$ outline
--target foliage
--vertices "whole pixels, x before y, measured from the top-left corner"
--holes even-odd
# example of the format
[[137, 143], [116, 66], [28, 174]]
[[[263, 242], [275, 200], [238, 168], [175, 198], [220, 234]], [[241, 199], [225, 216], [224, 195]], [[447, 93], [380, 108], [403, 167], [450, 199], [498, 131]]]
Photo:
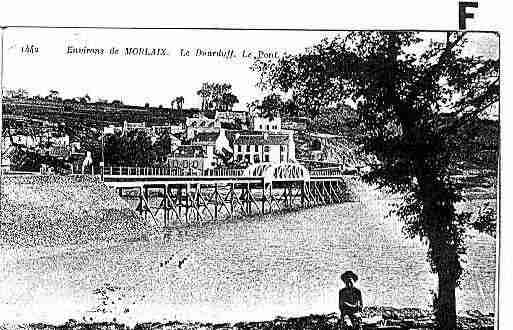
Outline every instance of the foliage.
[[267, 95], [261, 100], [256, 100], [247, 105], [252, 115], [260, 116], [266, 118], [272, 118], [280, 116], [280, 114], [284, 106], [284, 102], [281, 97], [281, 96], [275, 93]]
[[165, 132], [165, 133], [161, 135], [157, 141], [154, 144], [152, 149], [154, 150], [155, 156], [157, 160], [161, 160], [164, 159], [176, 149], [176, 139], [172, 135], [167, 132]]
[[300, 116], [300, 111], [296, 104], [294, 100], [290, 99], [284, 100], [282, 98], [278, 93], [272, 93], [267, 95], [261, 100], [256, 100], [248, 104], [248, 108], [253, 115], [257, 115], [266, 118], [273, 118], [279, 116]]
[[118, 165], [125, 166], [151, 166], [157, 159], [155, 150], [150, 137], [142, 130], [133, 130], [124, 135], [116, 134], [107, 135], [104, 141], [104, 154], [106, 166]]
[[476, 231], [483, 232], [493, 237], [496, 236], [497, 216], [494, 208], [489, 206], [491, 205], [487, 204], [480, 209], [478, 214], [474, 221], [470, 224]]
[[231, 84], [227, 83], [209, 82], [203, 82], [201, 89], [197, 91], [197, 95], [199, 95], [202, 99], [202, 104], [201, 109], [204, 111], [212, 110], [221, 111], [228, 111], [233, 109], [234, 104], [239, 102], [237, 96], [232, 93], [232, 88]]
[[184, 102], [184, 98], [183, 96], [179, 96], [175, 98], [171, 101], [171, 109], [174, 109], [174, 105], [176, 104], [177, 108], [178, 111], [182, 111]]
[[157, 165], [169, 155], [173, 152], [176, 146], [176, 139], [170, 134], [166, 132], [160, 136], [153, 142], [151, 137], [143, 130], [132, 130], [123, 135], [118, 133], [105, 136], [104, 143], [105, 166], [147, 166], [149, 167]]
[[366, 179], [405, 197], [395, 212], [404, 222], [404, 232], [411, 237], [419, 237], [428, 244], [432, 269], [439, 276], [438, 300], [439, 310], [437, 316], [443, 328], [450, 329], [455, 327], [456, 313], [454, 291], [461, 273], [460, 254], [464, 253], [463, 235], [469, 223], [469, 214], [456, 212], [454, 204], [462, 200], [461, 193], [451, 177], [451, 173], [462, 152], [475, 151], [475, 140], [459, 138], [470, 135], [469, 128], [487, 111], [496, 111], [499, 94], [499, 63], [497, 59], [468, 55], [464, 51], [468, 40], [465, 33], [447, 33], [444, 41], [431, 41], [427, 43], [415, 33], [373, 32], [355, 32], [329, 40], [325, 39], [302, 54], [288, 55], [275, 62], [258, 61], [253, 68], [261, 73], [260, 86], [264, 89], [291, 93], [300, 108], [315, 119], [323, 110], [342, 103], [353, 106], [358, 115], [361, 142], [365, 152], [375, 155], [379, 161]]
[[358, 117], [354, 110], [346, 105], [342, 104], [338, 104], [337, 106], [322, 108], [312, 121], [310, 127], [314, 131], [324, 133], [340, 135], [349, 135], [355, 138], [358, 134], [358, 130], [359, 122]]

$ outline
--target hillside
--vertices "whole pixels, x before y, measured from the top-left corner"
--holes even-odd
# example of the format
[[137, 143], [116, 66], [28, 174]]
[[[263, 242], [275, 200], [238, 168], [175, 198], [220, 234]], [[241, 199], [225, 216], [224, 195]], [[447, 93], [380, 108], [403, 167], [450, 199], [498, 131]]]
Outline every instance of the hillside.
[[295, 135], [297, 149], [296, 156], [301, 159], [308, 159], [322, 162], [342, 164], [346, 167], [355, 168], [366, 166], [371, 164], [375, 161], [373, 157], [362, 153], [359, 146], [352, 140], [350, 136], [333, 135], [324, 133], [310, 133], [301, 133]]
[[[362, 130], [354, 110], [344, 107], [340, 109], [325, 109], [312, 119], [309, 129], [295, 135], [298, 158], [315, 160], [333, 163], [341, 163], [348, 167], [359, 167], [373, 164], [376, 160], [371, 155], [364, 155], [361, 151]], [[454, 174], [464, 175], [471, 171], [481, 171], [487, 175], [496, 176], [500, 149], [499, 143], [500, 139], [500, 124], [498, 120], [486, 119], [477, 119], [467, 127], [451, 142], [459, 148], [453, 150], [452, 169]]]

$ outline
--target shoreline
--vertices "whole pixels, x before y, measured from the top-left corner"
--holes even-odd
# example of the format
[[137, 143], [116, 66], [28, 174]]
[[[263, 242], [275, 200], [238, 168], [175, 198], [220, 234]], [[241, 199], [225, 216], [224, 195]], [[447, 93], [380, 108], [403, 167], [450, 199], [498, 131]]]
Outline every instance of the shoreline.
[[[246, 321], [219, 323], [192, 321], [143, 322], [131, 326], [117, 322], [115, 318], [109, 322], [81, 322], [71, 319], [60, 325], [56, 325], [41, 323], [17, 324], [0, 324], [0, 329], [11, 330], [17, 329], [52, 330], [88, 330], [92, 329], [99, 330], [151, 330], [164, 329], [168, 330], [231, 329], [243, 330], [276, 329], [338, 329], [339, 315], [335, 313], [328, 314], [312, 314], [307, 316], [293, 317], [276, 317], [272, 320], [260, 321]], [[436, 328], [433, 312], [427, 309], [413, 308], [400, 308], [373, 306], [364, 308], [362, 313], [363, 319], [363, 329], [432, 329]], [[458, 314], [458, 329], [465, 330], [470, 329], [483, 330], [494, 329], [495, 317], [493, 313], [485, 314], [474, 310]]]

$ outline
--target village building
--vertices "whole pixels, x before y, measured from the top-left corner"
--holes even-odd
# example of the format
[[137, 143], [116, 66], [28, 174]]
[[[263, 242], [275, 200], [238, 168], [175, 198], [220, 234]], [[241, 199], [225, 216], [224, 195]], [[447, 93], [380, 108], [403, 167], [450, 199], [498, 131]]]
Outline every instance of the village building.
[[204, 171], [205, 167], [206, 159], [206, 148], [201, 145], [180, 145], [172, 154], [168, 156], [167, 163], [171, 170], [181, 173], [187, 174], [191, 173], [200, 174]]
[[275, 163], [295, 162], [295, 145], [292, 132], [276, 132], [254, 131], [241, 131], [229, 131], [227, 135], [233, 150], [233, 160], [237, 162], [243, 162], [249, 164], [264, 162]]
[[13, 144], [25, 147], [30, 149], [35, 148], [43, 144], [43, 140], [44, 141], [42, 136], [35, 136], [29, 135], [20, 134], [16, 135], [12, 135], [8, 138], [11, 140]]
[[186, 125], [186, 138], [189, 140], [193, 139], [198, 133], [209, 133], [218, 132], [221, 128], [221, 124], [219, 120], [215, 119], [208, 118], [204, 116], [200, 116], [198, 117], [186, 118], [185, 127]]
[[146, 128], [146, 123], [144, 122], [130, 122], [124, 121], [123, 126], [123, 133], [133, 130], [142, 129]]
[[12, 142], [14, 144], [25, 147], [31, 149], [39, 147], [43, 147], [47, 145], [69, 146], [70, 142], [70, 139], [68, 135], [60, 135], [47, 132], [41, 134], [35, 135], [28, 135], [24, 134], [12, 135], [9, 138]]
[[205, 169], [213, 168], [220, 164], [220, 159], [218, 158], [222, 155], [231, 155], [233, 149], [230, 147], [230, 143], [226, 135], [226, 131], [224, 129], [220, 129], [216, 132], [205, 132], [197, 133], [193, 140], [192, 140], [191, 144], [197, 146], [203, 146], [205, 151]]
[[54, 158], [60, 159], [62, 160], [66, 160], [70, 157], [71, 151], [69, 147], [60, 145], [52, 145], [52, 146], [48, 148], [48, 155]]
[[52, 135], [54, 136], [50, 136], [48, 139], [49, 144], [54, 145], [56, 145], [62, 147], [66, 147], [70, 145], [70, 139], [69, 135]]
[[259, 131], [278, 132], [282, 130], [282, 128], [281, 117], [277, 116], [273, 117], [269, 117], [253, 116], [251, 119], [250, 125], [250, 129], [254, 131]]
[[307, 130], [311, 122], [311, 119], [307, 117], [285, 117], [287, 118], [283, 118], [281, 125], [282, 125], [282, 129], [298, 131], [303, 131]]
[[161, 136], [165, 134], [171, 135], [175, 135], [184, 133], [186, 130], [184, 124], [179, 124], [181, 125], [166, 125], [154, 126], [148, 127], [151, 129], [151, 133], [157, 136]]
[[5, 137], [2, 137], [1, 142], [0, 149], [1, 147], [0, 154], [0, 173], [3, 173], [10, 172], [12, 168], [11, 167], [12, 164], [11, 159], [13, 157], [15, 150], [14, 146], [11, 144], [9, 139]]
[[222, 125], [225, 124], [231, 125], [237, 122], [241, 123], [244, 127], [247, 121], [248, 115], [247, 111], [216, 111], [215, 115], [215, 119], [219, 121]]

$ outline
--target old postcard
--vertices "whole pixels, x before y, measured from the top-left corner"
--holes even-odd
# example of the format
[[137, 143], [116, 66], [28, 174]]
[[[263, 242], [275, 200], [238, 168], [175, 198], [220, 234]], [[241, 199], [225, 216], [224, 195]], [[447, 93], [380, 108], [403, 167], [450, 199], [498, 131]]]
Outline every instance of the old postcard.
[[493, 329], [496, 321], [500, 133], [499, 110], [499, 35], [494, 32], [453, 31], [268, 29], [154, 29], [6, 27], [2, 30], [0, 268], [0, 325], [5, 328], [94, 329]]

